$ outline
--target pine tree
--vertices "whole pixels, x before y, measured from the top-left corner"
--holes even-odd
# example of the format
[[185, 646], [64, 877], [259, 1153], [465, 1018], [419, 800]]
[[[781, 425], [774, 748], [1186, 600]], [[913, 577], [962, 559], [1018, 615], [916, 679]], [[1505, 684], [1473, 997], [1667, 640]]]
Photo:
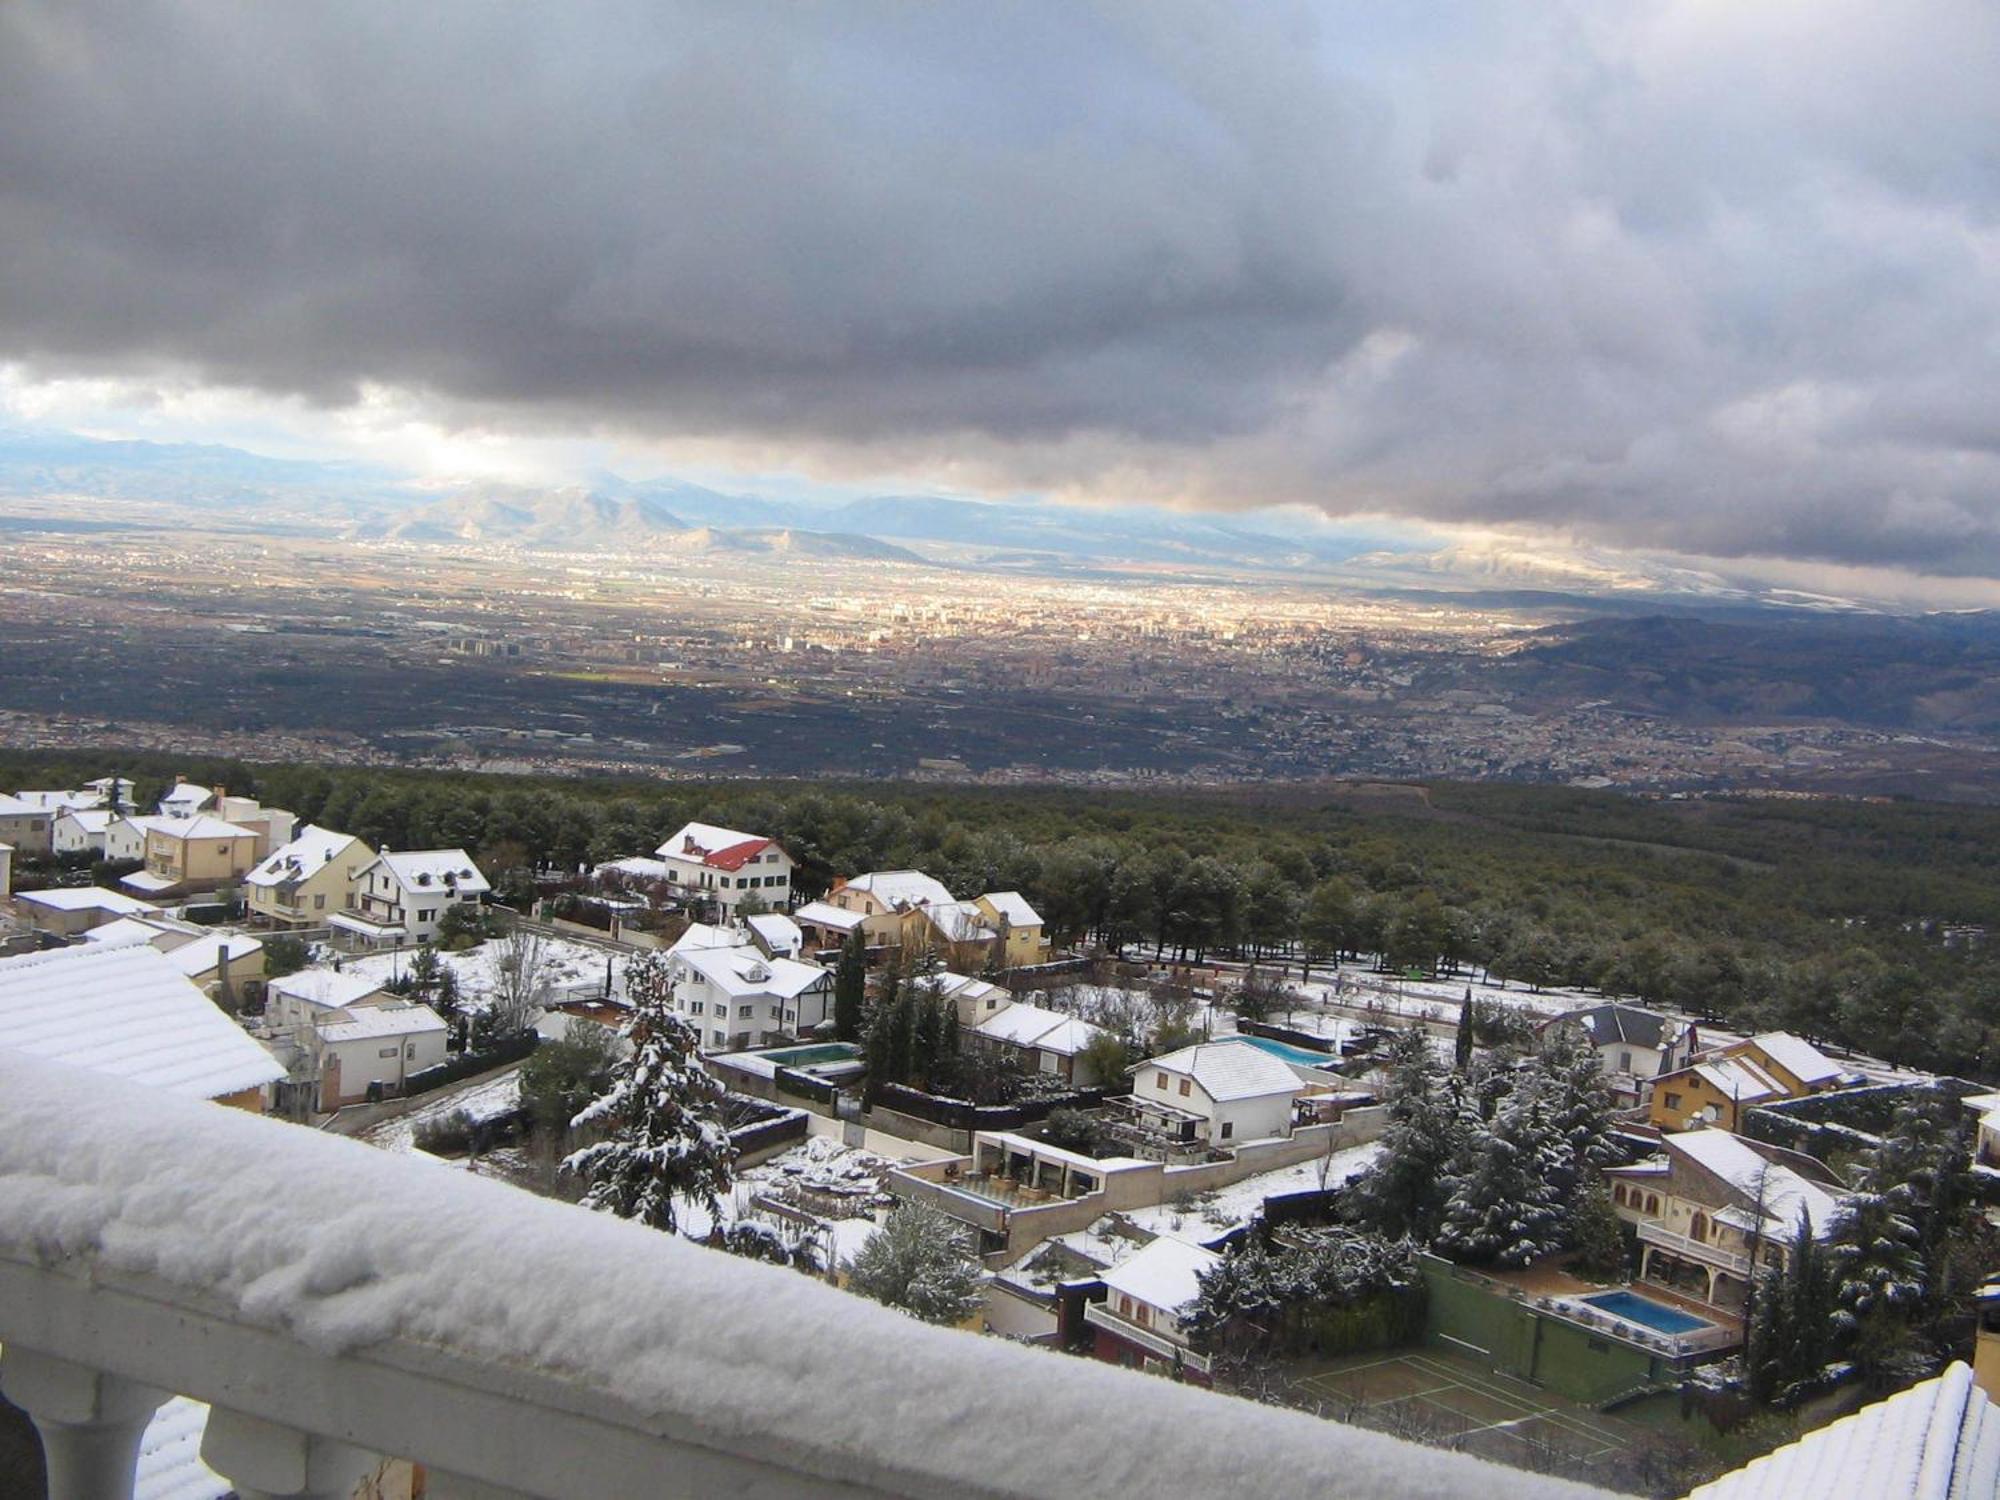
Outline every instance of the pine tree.
[[1907, 1326], [1920, 1310], [1927, 1291], [1921, 1234], [1890, 1194], [1865, 1189], [1849, 1196], [1833, 1228], [1831, 1254], [1835, 1306], [1834, 1323], [1862, 1366], [1877, 1369], [1907, 1342]]
[[566, 1157], [561, 1169], [586, 1181], [585, 1205], [672, 1232], [678, 1222], [676, 1199], [693, 1201], [713, 1216], [731, 1183], [732, 1148], [719, 1110], [724, 1087], [702, 1069], [696, 1033], [670, 1009], [666, 963], [655, 953], [635, 957], [626, 973], [631, 1010], [621, 1031], [632, 1051], [613, 1066], [610, 1090], [575, 1116], [572, 1128], [604, 1131], [606, 1135]]
[[843, 945], [834, 978], [834, 1012], [836, 1035], [842, 1041], [854, 1042], [863, 1035], [866, 977], [866, 951], [864, 930], [858, 926], [850, 934]]
[[1458, 1069], [1463, 1072], [1471, 1063], [1475, 1046], [1474, 1023], [1474, 1005], [1471, 988], [1467, 986], [1458, 1019], [1455, 1041], [1455, 1062]]
[[1612, 1101], [1604, 1083], [1599, 1055], [1573, 1027], [1562, 1025], [1551, 1028], [1536, 1059], [1541, 1094], [1553, 1127], [1563, 1140], [1571, 1168], [1557, 1178], [1556, 1187], [1564, 1199], [1572, 1199], [1575, 1187], [1595, 1170], [1614, 1163], [1618, 1154], [1612, 1139]]
[[1832, 1356], [1834, 1335], [1834, 1290], [1829, 1263], [1802, 1209], [1782, 1270], [1764, 1270], [1754, 1284], [1746, 1337], [1745, 1364], [1751, 1396], [1761, 1402], [1784, 1401], [1787, 1392], [1816, 1377]]
[[1596, 1277], [1614, 1277], [1627, 1270], [1628, 1258], [1621, 1223], [1601, 1175], [1593, 1171], [1586, 1175], [1582, 1188], [1569, 1199], [1567, 1237], [1579, 1267]]
[[1437, 1248], [1456, 1259], [1518, 1268], [1561, 1247], [1563, 1208], [1555, 1183], [1568, 1166], [1567, 1146], [1550, 1123], [1536, 1080], [1530, 1076], [1499, 1103], [1490, 1122], [1481, 1118], [1476, 1105], [1469, 1102], [1463, 1111], [1463, 1131], [1444, 1174], [1445, 1204], [1435, 1241]]
[[898, 1205], [852, 1260], [849, 1269], [852, 1289], [928, 1323], [953, 1324], [965, 1321], [978, 1309], [982, 1296], [980, 1272], [971, 1257], [965, 1230], [954, 1220], [927, 1204], [914, 1201]]
[[1389, 1117], [1374, 1166], [1353, 1185], [1349, 1210], [1356, 1221], [1389, 1238], [1411, 1237], [1426, 1242], [1435, 1232], [1443, 1204], [1443, 1173], [1461, 1131], [1455, 1082], [1435, 1064], [1427, 1034], [1419, 1025], [1402, 1033], [1393, 1044], [1388, 1061], [1387, 1105]]

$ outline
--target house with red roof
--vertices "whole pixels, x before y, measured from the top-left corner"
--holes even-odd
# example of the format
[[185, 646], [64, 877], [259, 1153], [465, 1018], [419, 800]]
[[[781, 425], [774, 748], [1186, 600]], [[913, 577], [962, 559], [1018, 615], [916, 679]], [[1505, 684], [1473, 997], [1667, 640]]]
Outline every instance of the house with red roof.
[[656, 850], [668, 884], [689, 895], [714, 900], [731, 913], [753, 894], [766, 908], [782, 911], [789, 908], [794, 861], [772, 838], [696, 822], [688, 822]]

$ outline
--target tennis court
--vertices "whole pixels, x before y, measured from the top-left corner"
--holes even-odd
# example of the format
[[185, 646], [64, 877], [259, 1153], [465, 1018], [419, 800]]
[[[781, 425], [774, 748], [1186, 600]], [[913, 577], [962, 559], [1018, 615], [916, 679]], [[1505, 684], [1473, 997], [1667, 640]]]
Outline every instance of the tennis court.
[[1304, 1377], [1299, 1383], [1317, 1396], [1363, 1405], [1372, 1411], [1401, 1405], [1414, 1421], [1463, 1450], [1505, 1461], [1521, 1447], [1552, 1448], [1587, 1459], [1630, 1447], [1631, 1436], [1597, 1415], [1561, 1402], [1537, 1389], [1448, 1354], [1428, 1351], [1359, 1360]]

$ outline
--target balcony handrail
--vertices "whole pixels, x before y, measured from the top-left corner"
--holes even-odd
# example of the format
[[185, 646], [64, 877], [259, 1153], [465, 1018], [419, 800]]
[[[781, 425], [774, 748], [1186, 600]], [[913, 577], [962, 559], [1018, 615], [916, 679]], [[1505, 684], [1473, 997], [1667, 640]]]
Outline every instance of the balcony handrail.
[[17, 1349], [197, 1398], [250, 1418], [425, 1464], [442, 1482], [542, 1500], [699, 1495], [1052, 1497], [1095, 1492], [1108, 1462], [1088, 1414], [1120, 1411], [1119, 1484], [1156, 1492], [1318, 1496], [1334, 1472], [1351, 1500], [1467, 1495], [1491, 1500], [1600, 1493], [1307, 1416], [1201, 1392], [963, 1332], [932, 1328], [796, 1272], [751, 1262], [441, 1165], [0, 1050], [0, 1373]]
[[1131, 1341], [1166, 1359], [1178, 1358], [1190, 1368], [1204, 1374], [1209, 1373], [1211, 1362], [1208, 1357], [1155, 1331], [1122, 1317], [1100, 1302], [1089, 1302], [1084, 1305], [1084, 1321]]
[[1651, 1221], [1640, 1221], [1637, 1227], [1638, 1237], [1643, 1241], [1667, 1249], [1675, 1249], [1696, 1255], [1717, 1265], [1741, 1274], [1749, 1273], [1751, 1262], [1747, 1255], [1698, 1239]]

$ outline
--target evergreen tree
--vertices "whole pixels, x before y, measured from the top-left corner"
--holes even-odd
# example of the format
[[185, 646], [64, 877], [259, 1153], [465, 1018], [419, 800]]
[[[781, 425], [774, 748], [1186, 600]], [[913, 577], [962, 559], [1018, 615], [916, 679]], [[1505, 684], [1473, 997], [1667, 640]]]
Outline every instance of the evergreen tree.
[[1536, 1059], [1540, 1097], [1546, 1106], [1553, 1127], [1563, 1140], [1570, 1168], [1556, 1180], [1557, 1191], [1568, 1201], [1575, 1187], [1597, 1169], [1612, 1164], [1619, 1156], [1612, 1137], [1613, 1105], [1603, 1079], [1598, 1053], [1574, 1027], [1562, 1025], [1551, 1028]]
[[1921, 1234], [1889, 1193], [1865, 1189], [1850, 1195], [1833, 1227], [1830, 1251], [1835, 1301], [1834, 1324], [1863, 1368], [1877, 1369], [1907, 1343], [1909, 1322], [1920, 1312], [1927, 1290]]
[[855, 1291], [930, 1323], [953, 1324], [964, 1322], [981, 1304], [981, 1275], [971, 1256], [965, 1231], [957, 1222], [926, 1203], [911, 1201], [898, 1205], [850, 1262], [850, 1284]]
[[866, 959], [865, 936], [861, 927], [856, 926], [843, 945], [834, 976], [834, 1017], [837, 1038], [852, 1043], [862, 1037], [866, 996]]
[[1744, 1359], [1749, 1393], [1760, 1402], [1783, 1401], [1788, 1393], [1819, 1374], [1833, 1354], [1835, 1298], [1830, 1266], [1803, 1210], [1782, 1269], [1761, 1271], [1753, 1285]]
[[1471, 987], [1467, 986], [1458, 1019], [1455, 1043], [1455, 1062], [1459, 1070], [1463, 1071], [1470, 1065], [1474, 1052], [1474, 1007]]
[[1568, 1239], [1579, 1267], [1592, 1276], [1603, 1278], [1617, 1277], [1626, 1270], [1628, 1263], [1624, 1232], [1602, 1177], [1594, 1171], [1586, 1175], [1582, 1189], [1571, 1198], [1568, 1214]]
[[1433, 1059], [1429, 1039], [1422, 1026], [1413, 1026], [1395, 1039], [1388, 1061], [1387, 1105], [1389, 1116], [1374, 1166], [1354, 1184], [1349, 1210], [1357, 1221], [1391, 1240], [1408, 1236], [1426, 1242], [1435, 1233], [1443, 1204], [1443, 1174], [1460, 1132], [1455, 1080], [1444, 1074]]
[[604, 1137], [570, 1154], [561, 1167], [586, 1181], [584, 1204], [672, 1232], [677, 1223], [676, 1198], [690, 1200], [714, 1215], [731, 1182], [732, 1148], [719, 1110], [725, 1089], [700, 1066], [697, 1034], [670, 1009], [666, 965], [658, 954], [635, 957], [626, 973], [631, 1010], [621, 1031], [632, 1050], [612, 1067], [610, 1090], [573, 1117], [573, 1129], [605, 1131]]
[[1445, 1168], [1445, 1203], [1435, 1242], [1438, 1249], [1456, 1259], [1518, 1268], [1561, 1247], [1564, 1208], [1555, 1184], [1568, 1169], [1568, 1147], [1551, 1124], [1536, 1078], [1529, 1076], [1499, 1103], [1490, 1122], [1481, 1117], [1475, 1104], [1466, 1104], [1458, 1146]]

